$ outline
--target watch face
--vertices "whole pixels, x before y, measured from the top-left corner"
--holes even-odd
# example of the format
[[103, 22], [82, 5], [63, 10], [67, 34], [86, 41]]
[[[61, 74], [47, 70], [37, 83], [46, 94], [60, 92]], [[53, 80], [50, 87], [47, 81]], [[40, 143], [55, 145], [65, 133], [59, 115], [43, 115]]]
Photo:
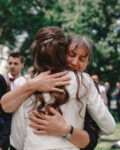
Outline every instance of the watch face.
[[67, 134], [66, 138], [68, 139], [72, 137], [72, 134], [68, 133], [70, 134]]

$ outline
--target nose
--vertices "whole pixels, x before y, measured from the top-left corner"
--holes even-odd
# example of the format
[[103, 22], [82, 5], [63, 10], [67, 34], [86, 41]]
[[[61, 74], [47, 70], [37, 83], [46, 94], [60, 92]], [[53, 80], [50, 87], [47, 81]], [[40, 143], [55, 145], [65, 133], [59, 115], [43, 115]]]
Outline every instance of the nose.
[[72, 65], [77, 66], [78, 64], [78, 58], [77, 57], [73, 59], [72, 64]]

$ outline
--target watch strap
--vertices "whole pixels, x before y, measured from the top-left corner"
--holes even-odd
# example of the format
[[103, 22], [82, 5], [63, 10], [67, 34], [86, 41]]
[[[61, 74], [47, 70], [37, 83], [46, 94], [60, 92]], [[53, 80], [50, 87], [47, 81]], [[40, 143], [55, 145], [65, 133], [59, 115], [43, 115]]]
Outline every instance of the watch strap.
[[72, 137], [73, 131], [73, 126], [71, 124], [71, 128], [70, 131], [65, 137], [66, 139], [70, 139]]

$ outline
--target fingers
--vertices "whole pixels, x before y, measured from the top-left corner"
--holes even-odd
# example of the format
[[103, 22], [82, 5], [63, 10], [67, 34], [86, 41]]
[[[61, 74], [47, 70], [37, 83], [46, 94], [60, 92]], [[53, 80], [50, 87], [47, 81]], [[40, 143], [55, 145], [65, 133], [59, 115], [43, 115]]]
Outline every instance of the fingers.
[[35, 130], [34, 133], [40, 135], [40, 134], [43, 135], [50, 134], [46, 131], [42, 130]]
[[69, 85], [71, 83], [69, 81], [72, 79], [69, 77], [62, 77], [60, 78], [55, 79], [55, 86], [62, 86]]
[[46, 127], [38, 124], [30, 123], [30, 125], [29, 123], [30, 127], [35, 128], [37, 130], [45, 130], [46, 128]]
[[40, 114], [37, 110], [33, 110], [32, 113], [37, 117], [43, 120], [48, 120], [49, 118], [49, 116], [45, 114], [41, 113]]
[[55, 92], [64, 93], [64, 90], [62, 89], [56, 88], [52, 88], [51, 91]]
[[65, 75], [66, 75], [67, 72], [61, 72], [53, 74], [52, 73], [52, 77], [56, 78], [61, 77]]
[[40, 114], [37, 110], [33, 110], [32, 112], [36, 117], [41, 118], [40, 115]]
[[29, 118], [30, 120], [37, 124], [45, 125], [46, 123], [46, 121], [41, 119], [34, 116], [31, 116], [30, 114]]
[[59, 112], [58, 112], [52, 107], [50, 107], [49, 110], [53, 115], [60, 115]]
[[71, 83], [69, 82], [71, 79], [71, 77], [66, 76], [68, 77], [64, 77], [56, 78], [55, 81], [56, 83], [54, 84], [58, 84], [55, 86], [58, 86], [67, 85]]
[[71, 83], [67, 81], [63, 81], [65, 82], [57, 82], [56, 81], [55, 86], [62, 86], [69, 85]]
[[48, 75], [52, 72], [49, 70], [42, 73], [44, 73], [44, 74]]
[[48, 71], [42, 72], [37, 76], [45, 75], [48, 75], [52, 72], [49, 70]]
[[57, 77], [56, 81], [62, 81], [60, 82], [69, 81], [71, 80], [71, 77], [66, 76], [64, 77], [65, 76], [58, 78]]

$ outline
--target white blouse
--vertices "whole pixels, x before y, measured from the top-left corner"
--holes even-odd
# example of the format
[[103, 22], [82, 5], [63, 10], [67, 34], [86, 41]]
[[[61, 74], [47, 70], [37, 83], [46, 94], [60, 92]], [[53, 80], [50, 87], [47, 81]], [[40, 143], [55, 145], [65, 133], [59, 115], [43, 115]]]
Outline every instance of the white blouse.
[[[78, 74], [80, 82], [80, 85], [78, 93], [79, 98], [83, 105], [76, 99], [76, 95], [78, 87], [78, 84], [74, 72], [70, 71], [66, 74], [72, 78], [71, 83], [70, 85], [66, 86], [66, 88], [69, 93], [69, 101], [65, 104], [61, 106], [60, 107], [63, 114], [63, 117], [67, 123], [71, 124], [75, 128], [83, 129], [84, 127], [84, 118], [87, 106], [88, 111], [99, 127], [101, 131], [102, 134], [110, 134], [114, 131], [115, 127], [115, 122], [112, 116], [104, 104], [103, 101], [97, 91], [91, 78], [88, 74], [84, 73], [82, 78], [80, 74]], [[16, 149], [21, 150], [73, 150], [79, 150], [79, 148], [74, 145], [68, 141], [68, 140], [63, 137], [59, 136], [45, 135], [37, 135], [33, 133], [33, 128], [29, 127], [30, 121], [28, 117], [30, 112], [32, 108], [32, 103], [34, 99], [34, 96], [31, 96], [31, 97], [27, 99], [13, 115], [12, 123], [10, 141], [12, 146], [13, 145]], [[44, 98], [46, 102], [46, 103], [50, 103], [52, 99], [51, 98], [49, 94], [50, 93], [44, 93]], [[22, 77], [17, 80], [16, 85], [17, 86], [26, 82], [26, 78]]]

